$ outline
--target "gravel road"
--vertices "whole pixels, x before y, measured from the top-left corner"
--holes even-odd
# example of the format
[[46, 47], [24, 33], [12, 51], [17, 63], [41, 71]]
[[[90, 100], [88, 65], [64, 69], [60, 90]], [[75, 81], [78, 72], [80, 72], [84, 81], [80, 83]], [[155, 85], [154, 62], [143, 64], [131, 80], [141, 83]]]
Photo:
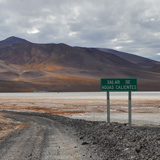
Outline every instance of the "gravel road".
[[13, 119], [13, 120], [23, 122], [27, 124], [25, 128], [21, 130], [19, 130], [15, 132], [11, 135], [0, 141], [0, 159], [3, 160], [63, 160], [76, 160], [91, 159], [86, 155], [85, 150], [85, 145], [84, 147], [78, 144], [78, 143], [74, 135], [74, 131], [69, 129], [68, 127], [54, 120], [39, 116], [28, 115], [22, 114], [9, 113], [8, 112], [7, 117]]
[[4, 139], [0, 140], [0, 159], [5, 160], [115, 160], [141, 160], [139, 159], [148, 160], [160, 160], [160, 126], [134, 126], [130, 128], [126, 124], [112, 123], [108, 125], [104, 122], [88, 121], [82, 120], [78, 120], [56, 115], [39, 113], [21, 112], [5, 112], [8, 118], [10, 118], [16, 121], [22, 122], [27, 124], [24, 129], [15, 131], [14, 133]]

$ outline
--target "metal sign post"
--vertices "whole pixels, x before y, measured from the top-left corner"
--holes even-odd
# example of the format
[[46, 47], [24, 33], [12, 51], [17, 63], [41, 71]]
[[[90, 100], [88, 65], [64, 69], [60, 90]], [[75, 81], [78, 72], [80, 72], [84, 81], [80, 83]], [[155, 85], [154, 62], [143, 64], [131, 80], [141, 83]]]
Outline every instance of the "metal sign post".
[[107, 91], [107, 123], [110, 124], [110, 98], [109, 91]]
[[131, 91], [127, 92], [129, 93], [128, 96], [128, 117], [129, 127], [131, 127], [131, 123], [133, 122], [131, 122], [132, 120], [131, 114], [132, 116], [131, 111]]
[[128, 91], [128, 122], [130, 128], [131, 126], [132, 120], [131, 113], [132, 115], [131, 110], [131, 104], [132, 106], [131, 99], [131, 91], [137, 91], [137, 79], [135, 78], [130, 78], [132, 79], [126, 78], [122, 78], [118, 79], [112, 78], [108, 78], [110, 79], [101, 79], [101, 91], [107, 91], [107, 123], [110, 124], [110, 100], [109, 91]]

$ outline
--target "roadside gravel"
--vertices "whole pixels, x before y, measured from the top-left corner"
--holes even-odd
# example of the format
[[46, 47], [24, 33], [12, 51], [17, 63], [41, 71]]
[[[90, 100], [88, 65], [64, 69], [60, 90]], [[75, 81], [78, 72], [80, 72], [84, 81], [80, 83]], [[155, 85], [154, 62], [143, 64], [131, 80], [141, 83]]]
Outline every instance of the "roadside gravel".
[[[79, 151], [81, 151], [81, 159], [90, 160], [88, 159], [97, 160], [114, 160], [112, 159], [121, 160], [126, 160], [124, 159], [130, 160], [132, 159], [137, 160], [142, 159], [146, 160], [150, 159], [151, 160], [155, 160], [160, 159], [160, 126], [145, 126], [139, 127], [135, 126], [131, 128], [128, 127], [127, 124], [112, 123], [108, 125], [104, 122], [97, 122], [81, 120], [77, 120], [68, 118], [61, 116], [49, 114], [37, 113], [32, 113], [26, 112], [24, 113], [20, 112], [16, 113], [12, 112], [6, 112], [11, 114], [7, 116], [13, 119], [14, 116], [10, 115], [23, 115], [20, 117], [38, 117], [38, 120], [46, 118], [52, 120], [50, 121], [56, 122], [56, 127], [58, 131], [57, 134], [63, 134], [63, 139], [65, 139], [65, 133], [67, 137], [69, 134], [71, 139], [72, 136], [72, 142]], [[66, 132], [61, 128], [65, 128]], [[54, 141], [51, 142], [54, 143]]]

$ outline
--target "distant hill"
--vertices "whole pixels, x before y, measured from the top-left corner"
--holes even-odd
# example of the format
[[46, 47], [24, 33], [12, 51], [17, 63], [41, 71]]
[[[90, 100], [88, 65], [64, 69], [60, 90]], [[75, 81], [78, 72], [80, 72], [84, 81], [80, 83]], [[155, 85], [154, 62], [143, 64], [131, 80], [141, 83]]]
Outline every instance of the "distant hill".
[[152, 60], [148, 58], [142, 57], [140, 56], [127, 53], [118, 51], [112, 49], [98, 48], [100, 50], [105, 52], [110, 53], [124, 59], [133, 63], [142, 67], [148, 67], [146, 68], [154, 67], [155, 67], [155, 66], [160, 64], [160, 62], [153, 60]]
[[[23, 39], [15, 37], [11, 37], [4, 40], [0, 42], [0, 84], [5, 84], [5, 87], [0, 87], [0, 91], [5, 91], [9, 90], [16, 91], [100, 91], [100, 78], [138, 78], [139, 86], [139, 90], [160, 90], [160, 85], [159, 66], [160, 66], [159, 62], [138, 56], [128, 54], [109, 49], [83, 48], [85, 47], [72, 47], [65, 44], [38, 44], [32, 43]], [[16, 90], [15, 85], [18, 85]], [[154, 85], [150, 86], [154, 83]]]
[[0, 45], [10, 45], [17, 44], [26, 43], [27, 41], [27, 43], [29, 42], [24, 39], [18, 38], [13, 36], [11, 37], [10, 37], [4, 40], [0, 41]]

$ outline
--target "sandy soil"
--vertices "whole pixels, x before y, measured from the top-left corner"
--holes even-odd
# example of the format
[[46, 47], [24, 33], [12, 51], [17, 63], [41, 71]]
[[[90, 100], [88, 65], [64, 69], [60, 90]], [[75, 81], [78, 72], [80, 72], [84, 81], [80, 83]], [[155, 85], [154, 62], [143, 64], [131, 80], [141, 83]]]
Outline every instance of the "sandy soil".
[[24, 123], [14, 121], [10, 119], [5, 117], [6, 114], [4, 113], [0, 113], [0, 139], [4, 137], [8, 136], [13, 132], [16, 130], [23, 128], [26, 126]]

